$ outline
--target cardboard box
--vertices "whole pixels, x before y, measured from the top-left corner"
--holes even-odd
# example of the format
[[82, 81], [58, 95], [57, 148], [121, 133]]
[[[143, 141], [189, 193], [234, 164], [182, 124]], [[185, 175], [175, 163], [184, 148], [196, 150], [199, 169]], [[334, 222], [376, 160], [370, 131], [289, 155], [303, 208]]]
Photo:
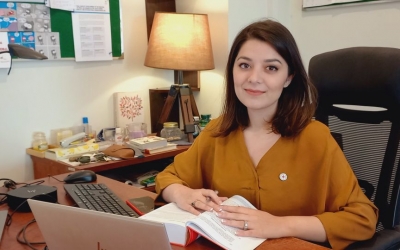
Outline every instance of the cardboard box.
[[[41, 151], [35, 150], [32, 148], [27, 148], [26, 151], [27, 154], [41, 158], [45, 158], [45, 151]], [[53, 145], [49, 145], [48, 148], [48, 149], [52, 149], [57, 147]]]

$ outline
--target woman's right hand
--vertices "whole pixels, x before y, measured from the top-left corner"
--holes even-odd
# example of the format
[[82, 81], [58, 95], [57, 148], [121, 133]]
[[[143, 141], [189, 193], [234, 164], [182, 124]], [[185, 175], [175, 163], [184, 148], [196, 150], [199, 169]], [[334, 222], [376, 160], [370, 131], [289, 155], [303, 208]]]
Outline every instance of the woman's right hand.
[[162, 195], [163, 199], [168, 202], [175, 202], [178, 207], [193, 214], [198, 215], [204, 211], [210, 211], [214, 210], [217, 211], [221, 211], [220, 204], [228, 198], [226, 197], [219, 197], [218, 192], [210, 189], [192, 189], [183, 185], [179, 184], [171, 184], [163, 190]]

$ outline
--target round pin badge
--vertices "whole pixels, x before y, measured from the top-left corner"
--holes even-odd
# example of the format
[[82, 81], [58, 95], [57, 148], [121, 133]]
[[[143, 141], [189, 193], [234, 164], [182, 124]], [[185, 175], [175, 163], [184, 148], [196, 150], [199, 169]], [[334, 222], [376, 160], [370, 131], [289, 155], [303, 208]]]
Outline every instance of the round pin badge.
[[288, 177], [287, 178], [287, 174], [283, 173], [282, 172], [279, 176], [280, 180], [282, 181], [286, 181]]

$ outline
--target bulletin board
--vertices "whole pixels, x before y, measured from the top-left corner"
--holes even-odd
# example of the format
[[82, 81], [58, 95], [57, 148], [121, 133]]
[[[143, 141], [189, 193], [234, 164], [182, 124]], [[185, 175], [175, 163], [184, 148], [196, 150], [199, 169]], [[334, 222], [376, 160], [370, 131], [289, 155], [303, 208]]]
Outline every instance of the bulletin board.
[[[73, 32], [71, 12], [57, 9], [50, 9], [51, 27], [52, 32], [59, 32], [60, 40], [60, 46], [61, 58], [71, 58], [75, 57], [74, 47]], [[110, 22], [111, 28], [112, 50], [113, 57], [122, 57], [121, 28], [120, 5], [120, 0], [109, 0], [110, 8]]]

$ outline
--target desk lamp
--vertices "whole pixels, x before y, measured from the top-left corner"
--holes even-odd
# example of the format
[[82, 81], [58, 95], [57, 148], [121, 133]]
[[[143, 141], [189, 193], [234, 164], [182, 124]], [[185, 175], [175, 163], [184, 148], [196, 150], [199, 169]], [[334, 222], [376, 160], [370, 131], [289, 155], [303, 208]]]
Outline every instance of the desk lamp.
[[162, 110], [161, 115], [157, 124], [158, 134], [169, 115], [176, 98], [180, 99], [180, 104], [184, 126], [184, 130], [188, 137], [188, 142], [193, 142], [193, 135], [195, 129], [193, 116], [200, 116], [190, 86], [183, 83], [183, 71], [194, 71], [214, 69], [214, 64], [208, 20], [208, 16], [204, 14], [174, 13], [156, 12], [154, 18], [144, 65], [153, 68], [178, 70], [178, 84], [171, 85], [168, 96]]
[[15, 44], [8, 44], [8, 51], [1, 51], [0, 54], [9, 53], [11, 57], [10, 62], [10, 68], [8, 72], [8, 76], [9, 75], [12, 67], [12, 56], [13, 56], [24, 59], [39, 59], [37, 60], [49, 59], [44, 55], [27, 47], [21, 45]]

